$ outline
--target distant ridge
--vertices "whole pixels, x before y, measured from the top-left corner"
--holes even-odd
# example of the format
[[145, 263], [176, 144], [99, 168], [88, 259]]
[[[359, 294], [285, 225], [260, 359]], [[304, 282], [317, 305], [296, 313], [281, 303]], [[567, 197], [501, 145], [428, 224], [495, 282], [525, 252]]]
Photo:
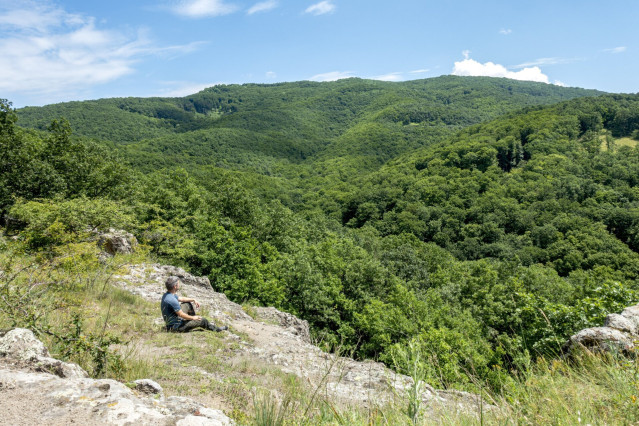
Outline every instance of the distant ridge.
[[52, 120], [62, 117], [68, 119], [76, 135], [122, 145], [130, 145], [126, 155], [135, 166], [146, 171], [166, 166], [166, 153], [170, 152], [174, 165], [214, 165], [264, 173], [277, 173], [278, 164], [298, 163], [310, 160], [326, 161], [347, 156], [355, 168], [374, 168], [396, 156], [444, 137], [459, 129], [529, 106], [551, 104], [578, 97], [600, 95], [604, 92], [499, 78], [443, 76], [435, 78], [396, 83], [354, 78], [322, 83], [308, 81], [268, 84], [218, 85], [189, 96], [178, 98], [117, 98], [65, 103], [18, 109], [20, 126], [44, 130]]

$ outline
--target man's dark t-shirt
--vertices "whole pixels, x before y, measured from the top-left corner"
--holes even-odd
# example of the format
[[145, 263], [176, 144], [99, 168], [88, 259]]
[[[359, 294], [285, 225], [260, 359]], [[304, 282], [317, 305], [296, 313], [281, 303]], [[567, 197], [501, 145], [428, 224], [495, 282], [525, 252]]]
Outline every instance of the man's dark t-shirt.
[[177, 313], [181, 308], [177, 295], [169, 292], [167, 292], [162, 296], [161, 305], [161, 311], [165, 322], [168, 329], [176, 329], [182, 324], [182, 320], [177, 316]]

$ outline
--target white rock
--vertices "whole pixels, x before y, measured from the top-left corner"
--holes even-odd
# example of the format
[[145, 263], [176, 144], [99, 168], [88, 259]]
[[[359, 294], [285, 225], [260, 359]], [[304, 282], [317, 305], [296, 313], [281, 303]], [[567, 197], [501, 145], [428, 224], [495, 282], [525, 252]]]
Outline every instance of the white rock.
[[637, 325], [629, 318], [619, 314], [610, 314], [605, 318], [604, 326], [616, 329], [623, 332], [627, 332], [636, 335], [637, 333]]
[[634, 305], [623, 310], [621, 314], [621, 315], [630, 319], [634, 317], [639, 318], [639, 305]]
[[140, 379], [134, 381], [136, 390], [148, 395], [162, 394], [163, 392], [161, 385], [154, 381], [149, 379]]
[[12, 358], [23, 360], [37, 359], [39, 357], [49, 357], [49, 352], [41, 341], [37, 339], [31, 330], [25, 329], [17, 328], [10, 331], [1, 338], [0, 339], [0, 356], [6, 356]]
[[569, 344], [569, 348], [576, 346], [582, 346], [591, 350], [602, 350], [606, 351], [610, 350], [629, 351], [634, 348], [633, 340], [630, 336], [616, 329], [608, 327], [595, 327], [582, 330], [570, 338]]

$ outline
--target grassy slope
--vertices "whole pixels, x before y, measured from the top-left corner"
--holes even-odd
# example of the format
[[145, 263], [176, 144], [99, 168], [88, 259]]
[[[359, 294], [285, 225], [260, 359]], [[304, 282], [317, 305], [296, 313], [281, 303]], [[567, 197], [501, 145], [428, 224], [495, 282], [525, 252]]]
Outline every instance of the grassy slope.
[[[81, 312], [84, 319], [83, 333], [97, 335], [105, 332], [121, 337], [126, 344], [111, 347], [123, 356], [122, 364], [110, 367], [104, 376], [128, 382], [141, 378], [152, 378], [162, 385], [167, 395], [188, 396], [212, 407], [222, 409], [240, 424], [266, 425], [285, 420], [287, 424], [412, 424], [406, 413], [407, 400], [399, 395], [395, 404], [377, 407], [371, 410], [348, 406], [310, 387], [296, 376], [285, 373], [273, 366], [241, 360], [241, 349], [237, 342], [215, 333], [168, 334], [161, 331], [159, 325], [151, 325], [159, 316], [157, 305], [112, 286], [108, 276], [122, 265], [149, 260], [143, 255], [117, 257], [108, 265], [101, 265], [91, 258], [95, 249], [85, 245], [65, 248], [67, 256], [55, 262], [57, 268], [51, 268], [51, 263], [39, 264], [36, 259], [28, 256], [16, 256], [11, 247], [0, 254], [0, 263], [4, 271], [16, 271], [29, 264], [41, 265], [17, 275], [21, 283], [33, 277], [32, 271], [49, 286], [47, 291], [56, 293], [55, 301], [44, 291], [31, 301], [36, 310], [47, 309], [39, 321], [39, 326], [50, 325], [56, 331], [64, 330], [70, 319], [71, 312]], [[483, 421], [487, 424], [523, 423], [540, 424], [552, 423], [561, 424], [612, 424], [633, 422], [639, 420], [637, 369], [636, 363], [632, 361], [587, 357], [574, 365], [558, 359], [549, 363], [543, 360], [531, 366], [498, 395], [483, 394], [487, 401], [496, 405], [499, 409], [483, 412]], [[432, 411], [425, 406], [417, 424], [477, 424], [479, 413], [458, 414], [444, 413], [438, 420], [428, 416]], [[23, 318], [13, 318], [7, 315], [7, 307], [3, 304], [0, 308], [0, 329], [22, 325]], [[93, 365], [87, 355], [75, 352], [69, 358], [91, 371]], [[3, 275], [0, 284], [4, 296], [10, 298], [13, 290]], [[45, 340], [55, 356], [59, 356], [61, 347], [51, 338]], [[67, 287], [54, 289], [54, 280], [74, 284]]]

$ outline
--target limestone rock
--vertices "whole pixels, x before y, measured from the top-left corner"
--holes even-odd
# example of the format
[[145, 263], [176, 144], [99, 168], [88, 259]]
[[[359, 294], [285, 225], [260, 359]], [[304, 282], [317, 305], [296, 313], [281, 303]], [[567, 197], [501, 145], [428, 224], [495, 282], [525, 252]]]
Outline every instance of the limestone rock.
[[183, 284], [192, 285], [207, 288], [207, 289], [211, 288], [210, 281], [208, 277], [198, 277], [188, 273], [184, 269], [169, 265], [158, 265], [158, 269], [160, 274], [164, 275], [168, 278], [170, 276], [177, 276]]
[[[376, 407], [392, 401], [409, 390], [412, 382], [411, 378], [394, 372], [381, 363], [370, 361], [360, 362], [350, 358], [324, 352], [310, 342], [307, 322], [273, 308], [255, 308], [257, 320], [248, 315], [240, 305], [228, 300], [224, 294], [215, 292], [206, 279], [206, 285], [181, 269], [165, 265], [149, 264], [127, 266], [128, 271], [114, 277], [116, 285], [157, 304], [165, 290], [164, 282], [169, 275], [181, 277], [183, 284], [178, 293], [198, 300], [217, 325], [231, 325], [231, 332], [223, 335], [231, 344], [236, 362], [263, 363], [277, 368], [284, 373], [297, 375], [312, 387], [322, 387], [321, 392], [338, 401], [362, 407]], [[422, 401], [429, 407], [428, 412], [433, 421], [440, 419], [442, 413], [459, 412], [478, 413], [480, 406], [487, 410], [492, 406], [471, 394], [438, 391], [429, 386], [423, 386]], [[187, 403], [177, 397], [170, 397], [164, 402], [184, 416], [181, 424], [191, 421], [199, 421]], [[204, 375], [218, 378], [218, 373], [201, 371]]]
[[637, 325], [631, 320], [625, 316], [618, 314], [610, 314], [605, 318], [604, 326], [635, 335], [637, 334]]
[[229, 301], [223, 293], [213, 291], [208, 277], [198, 277], [188, 273], [184, 269], [169, 265], [151, 264], [130, 265], [126, 274], [115, 276], [115, 284], [120, 287], [132, 293], [153, 301], [158, 302], [166, 290], [164, 285], [167, 278], [171, 276], [178, 276], [183, 284], [180, 290], [179, 295], [186, 295], [206, 304], [207, 309], [217, 325], [227, 325], [231, 320], [244, 319], [251, 319], [244, 311], [241, 306]]
[[[201, 414], [197, 416], [193, 415], [186, 416], [186, 417], [176, 422], [176, 426], [198, 426], [202, 425], [229, 426], [233, 424], [228, 417], [224, 415], [221, 411], [217, 410], [213, 410], [207, 409], [206, 417]], [[201, 409], [200, 413], [203, 411]]]
[[110, 255], [121, 254], [129, 254], [134, 252], [138, 244], [137, 239], [131, 234], [123, 230], [116, 230], [112, 228], [107, 232], [99, 235], [97, 245]]
[[34, 364], [34, 368], [38, 371], [48, 372], [62, 378], [84, 378], [88, 377], [88, 373], [86, 371], [76, 364], [63, 362], [59, 360], [49, 357], [39, 357]]
[[4, 335], [0, 340], [3, 355], [0, 359], [0, 410], [3, 414], [3, 424], [113, 424], [117, 425], [138, 424], [165, 424], [230, 426], [234, 423], [220, 411], [208, 408], [188, 398], [173, 397], [165, 398], [155, 392], [162, 387], [150, 380], [140, 380], [135, 384], [142, 389], [153, 388], [154, 394], [139, 396], [126, 386], [114, 380], [96, 380], [80, 376], [70, 377], [37, 369], [44, 363], [65, 370], [74, 364], [66, 364], [49, 357], [45, 347], [29, 330], [16, 329]]
[[156, 382], [152, 380], [148, 379], [140, 379], [134, 381], [135, 385], [135, 389], [145, 394], [149, 395], [162, 394], [163, 390], [161, 386]]
[[629, 320], [634, 323], [637, 329], [638, 332], [639, 330], [639, 305], [634, 305], [623, 310], [621, 314], [621, 315]]
[[75, 364], [67, 363], [50, 357], [49, 352], [41, 341], [37, 339], [31, 330], [16, 328], [6, 333], [0, 339], [0, 356], [25, 362], [30, 367], [36, 371], [47, 372], [63, 378], [84, 378], [89, 376], [82, 368]]
[[614, 328], [606, 327], [595, 327], [582, 330], [576, 334], [572, 336], [565, 346], [565, 350], [570, 350], [577, 346], [585, 348], [594, 351], [619, 351], [625, 353], [629, 353], [634, 347], [632, 338], [627, 334]]
[[268, 321], [273, 321], [278, 324], [283, 328], [295, 335], [299, 336], [304, 342], [311, 343], [309, 325], [306, 320], [302, 320], [291, 314], [277, 310], [276, 308], [270, 307], [257, 307], [255, 309], [259, 318]]
[[570, 338], [563, 348], [564, 352], [570, 353], [577, 346], [596, 351], [612, 351], [619, 352], [629, 355], [634, 355], [635, 341], [639, 340], [639, 304], [624, 309], [621, 314], [614, 313], [607, 316], [603, 327], [595, 327], [582, 330]]
[[26, 329], [16, 328], [5, 334], [0, 340], [0, 356], [4, 356], [22, 360], [36, 360], [40, 357], [49, 357], [49, 352], [41, 341], [37, 339], [31, 330]]

